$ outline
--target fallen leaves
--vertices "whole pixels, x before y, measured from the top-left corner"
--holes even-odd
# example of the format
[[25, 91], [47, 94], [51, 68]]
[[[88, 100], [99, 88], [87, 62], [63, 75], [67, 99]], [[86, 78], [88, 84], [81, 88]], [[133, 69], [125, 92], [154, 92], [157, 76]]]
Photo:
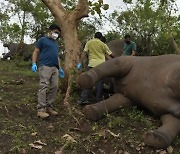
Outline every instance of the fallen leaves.
[[24, 84], [25, 81], [22, 79], [18, 79], [20, 80], [13, 80], [6, 82], [2, 81], [4, 85], [5, 84], [16, 85], [18, 85]]
[[37, 132], [33, 132], [32, 134], [31, 132], [31, 136], [36, 136], [37, 134]]
[[62, 138], [63, 140], [64, 138], [66, 142], [71, 143], [77, 143], [77, 142], [73, 137], [68, 134], [65, 134]]
[[174, 147], [170, 146], [165, 150], [164, 149], [156, 150], [157, 153], [162, 154], [173, 154], [174, 149], [172, 148]]
[[61, 148], [60, 150], [55, 152], [55, 154], [63, 154], [64, 152], [64, 148], [69, 144], [73, 143], [77, 143], [77, 142], [71, 135], [67, 134], [64, 135], [60, 138], [63, 139], [65, 143]]
[[108, 133], [114, 137], [118, 138], [120, 134], [116, 134], [109, 130], [107, 130]]
[[34, 141], [34, 142], [29, 144], [30, 147], [32, 148], [39, 149], [39, 150], [43, 148], [43, 146], [46, 146], [47, 144], [42, 142], [41, 140], [36, 140], [38, 141]]

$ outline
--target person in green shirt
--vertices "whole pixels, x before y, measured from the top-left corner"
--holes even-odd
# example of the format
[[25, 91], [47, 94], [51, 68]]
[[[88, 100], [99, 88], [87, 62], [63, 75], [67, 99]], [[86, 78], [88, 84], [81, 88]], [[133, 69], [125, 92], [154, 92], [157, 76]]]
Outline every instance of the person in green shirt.
[[136, 55], [136, 43], [132, 41], [131, 42], [131, 38], [129, 34], [126, 34], [124, 38], [125, 40], [123, 51], [123, 55], [127, 55], [134, 56]]
[[[84, 50], [81, 55], [80, 60], [80, 61], [77, 65], [78, 70], [80, 70], [82, 62], [88, 54], [88, 69], [90, 69], [97, 66], [98, 65], [104, 62], [105, 62], [105, 57], [109, 59], [113, 58], [114, 57], [108, 46], [103, 42], [101, 40], [103, 36], [102, 33], [98, 32], [96, 32], [94, 38], [88, 41], [85, 46]], [[102, 100], [102, 95], [103, 83], [103, 79], [96, 84], [96, 102]], [[81, 99], [78, 103], [82, 105], [90, 103], [89, 102], [89, 95], [90, 89], [85, 89], [87, 90], [83, 90], [81, 94]]]

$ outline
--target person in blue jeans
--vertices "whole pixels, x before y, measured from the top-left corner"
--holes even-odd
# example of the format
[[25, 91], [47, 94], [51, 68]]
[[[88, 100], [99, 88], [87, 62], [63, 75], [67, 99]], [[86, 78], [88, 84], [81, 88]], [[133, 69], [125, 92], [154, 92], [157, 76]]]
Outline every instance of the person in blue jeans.
[[43, 119], [48, 117], [51, 115], [58, 115], [58, 112], [54, 110], [52, 104], [54, 100], [57, 93], [58, 87], [58, 77], [60, 74], [60, 77], [64, 78], [64, 72], [60, 64], [60, 60], [58, 56], [59, 47], [57, 42], [55, 41], [59, 38], [61, 31], [61, 30], [59, 26], [55, 24], [54, 24], [49, 27], [49, 31], [48, 36], [42, 37], [39, 39], [37, 43], [34, 51], [32, 57], [32, 71], [35, 72], [37, 71], [37, 65], [38, 55], [39, 57], [39, 76], [40, 80], [39, 85], [38, 100], [37, 111], [38, 109], [37, 116]]

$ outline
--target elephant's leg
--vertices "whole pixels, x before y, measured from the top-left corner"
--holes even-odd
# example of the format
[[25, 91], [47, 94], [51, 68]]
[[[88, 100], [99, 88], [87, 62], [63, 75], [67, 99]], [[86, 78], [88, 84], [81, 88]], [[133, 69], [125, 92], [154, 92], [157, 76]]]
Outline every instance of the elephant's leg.
[[180, 103], [179, 102], [175, 102], [177, 103], [172, 105], [169, 107], [169, 110], [170, 114], [174, 115], [175, 117], [180, 118]]
[[180, 119], [177, 118], [170, 114], [166, 114], [166, 115], [161, 116], [162, 126], [157, 129], [157, 130], [146, 132], [143, 137], [144, 137], [144, 141], [146, 145], [151, 146], [157, 148], [165, 148], [169, 146], [177, 135], [180, 133]]
[[[159, 100], [160, 103], [154, 104], [154, 106], [151, 106], [154, 110], [155, 115], [157, 112], [157, 116], [159, 113], [159, 115], [170, 114], [178, 118], [180, 118], [180, 104], [179, 100], [175, 99], [173, 101], [172, 97], [169, 97], [168, 94], [165, 96], [161, 96], [161, 98]], [[156, 100], [158, 100], [157, 98], [156, 96]]]
[[121, 108], [129, 107], [132, 106], [132, 102], [127, 98], [122, 95], [123, 94], [118, 93], [116, 94], [115, 94], [109, 98], [105, 100], [99, 102], [95, 104], [85, 106], [84, 111], [85, 116], [89, 119], [95, 121], [99, 119], [106, 113], [110, 113], [115, 111]]

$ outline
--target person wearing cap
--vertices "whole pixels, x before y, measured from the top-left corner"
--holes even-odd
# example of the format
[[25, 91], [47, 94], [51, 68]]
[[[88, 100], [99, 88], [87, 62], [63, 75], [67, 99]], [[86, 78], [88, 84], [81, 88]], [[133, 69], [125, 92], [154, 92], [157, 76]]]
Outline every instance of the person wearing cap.
[[[107, 55], [112, 58], [114, 57], [112, 54], [112, 53], [106, 44], [103, 42], [102, 41], [103, 36], [101, 32], [96, 32], [94, 38], [88, 41], [85, 46], [84, 50], [81, 55], [80, 57], [80, 61], [77, 65], [78, 70], [82, 69], [81, 68], [82, 61], [84, 60], [87, 55], [88, 55], [88, 69], [90, 69], [97, 66], [98, 65], [104, 62], [105, 62], [105, 56]], [[81, 100], [77, 102], [81, 105], [89, 104], [89, 97], [90, 89], [86, 89], [82, 91], [81, 96]], [[96, 102], [101, 101], [102, 99], [103, 79], [96, 84]]]
[[[39, 39], [37, 43], [34, 51], [32, 57], [32, 72], [36, 72], [38, 68], [39, 72], [39, 80], [40, 78], [39, 85], [38, 99], [37, 110], [37, 116], [43, 119], [48, 117], [51, 115], [58, 115], [58, 112], [54, 109], [52, 104], [54, 100], [57, 93], [58, 87], [58, 76], [62, 77], [63, 79], [65, 75], [63, 70], [61, 67], [60, 60], [58, 56], [58, 52], [59, 48], [58, 43], [55, 41], [59, 38], [61, 31], [61, 30], [59, 26], [55, 24], [54, 24], [49, 27], [49, 29], [48, 36], [42, 37]], [[39, 60], [39, 64], [37, 68], [37, 60]]]

